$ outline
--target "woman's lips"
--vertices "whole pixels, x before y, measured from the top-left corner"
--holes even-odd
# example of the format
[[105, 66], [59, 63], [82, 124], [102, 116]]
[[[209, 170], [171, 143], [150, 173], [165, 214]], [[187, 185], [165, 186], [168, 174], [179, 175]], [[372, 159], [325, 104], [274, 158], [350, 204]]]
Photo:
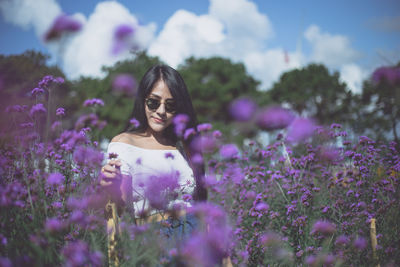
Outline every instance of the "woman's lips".
[[165, 121], [161, 119], [153, 117], [153, 119], [156, 123], [161, 124], [163, 124]]

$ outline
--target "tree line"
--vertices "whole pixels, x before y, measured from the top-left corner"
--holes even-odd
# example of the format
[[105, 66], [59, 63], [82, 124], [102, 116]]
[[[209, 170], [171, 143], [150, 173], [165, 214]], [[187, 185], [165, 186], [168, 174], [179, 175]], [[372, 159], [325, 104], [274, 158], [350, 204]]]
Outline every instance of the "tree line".
[[[235, 99], [242, 97], [252, 99], [259, 106], [280, 105], [291, 109], [299, 115], [314, 118], [318, 124], [327, 125], [334, 123], [342, 124], [347, 131], [354, 136], [365, 135], [378, 140], [394, 140], [399, 143], [398, 131], [400, 98], [400, 62], [395, 66], [388, 66], [374, 72], [375, 77], [370, 77], [363, 82], [361, 94], [354, 94], [339, 78], [339, 72], [330, 72], [323, 64], [312, 64], [283, 73], [270, 89], [260, 91], [260, 82], [250, 75], [242, 63], [235, 63], [228, 59], [220, 57], [202, 58], [189, 57], [177, 69], [183, 77], [191, 94], [194, 107], [198, 115], [199, 122], [210, 122], [227, 136], [231, 136], [232, 140], [241, 141], [247, 137], [254, 137], [258, 132], [250, 130], [235, 136], [235, 129], [241, 126], [230, 117], [228, 110], [230, 103]], [[138, 82], [150, 66], [163, 62], [157, 57], [152, 57], [143, 52], [135, 54], [131, 58], [117, 63], [110, 67], [103, 67], [104, 78], [81, 77], [76, 80], [66, 82], [55, 89], [53, 105], [65, 108], [66, 114], [64, 126], [72, 128], [75, 120], [86, 111], [82, 106], [84, 99], [99, 98], [107, 104], [96, 112], [100, 119], [108, 123], [99, 134], [99, 138], [109, 138], [123, 131], [130, 118], [135, 96], [113, 91], [113, 81], [120, 74], [130, 74]], [[33, 103], [34, 99], [30, 98], [30, 92], [44, 75], [66, 76], [57, 66], [48, 66], [49, 56], [35, 51], [27, 51], [18, 55], [0, 55], [0, 104], [2, 108], [0, 122], [1, 129], [12, 129], [9, 118], [4, 112], [7, 105]], [[383, 72], [393, 71], [392, 76]]]

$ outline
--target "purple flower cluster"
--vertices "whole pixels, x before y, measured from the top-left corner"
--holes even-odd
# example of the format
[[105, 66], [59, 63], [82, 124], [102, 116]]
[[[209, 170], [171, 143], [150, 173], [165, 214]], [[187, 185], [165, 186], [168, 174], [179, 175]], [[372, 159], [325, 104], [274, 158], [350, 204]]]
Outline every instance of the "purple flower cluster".
[[[263, 130], [286, 130], [286, 141], [281, 137], [267, 145], [252, 141], [246, 142], [246, 146], [221, 142], [228, 139], [218, 131], [212, 131], [212, 124], [201, 124], [196, 128], [187, 129], [188, 116], [176, 116], [174, 120], [176, 135], [190, 141], [193, 164], [205, 164], [207, 173], [203, 181], [208, 190], [208, 202], [193, 203], [194, 196], [182, 191], [178, 183], [180, 174], [175, 172], [145, 178], [133, 186], [150, 205], [162, 215], [178, 218], [183, 208], [176, 200], [191, 202], [193, 206], [186, 209], [186, 217], [194, 216], [199, 223], [192, 233], [181, 239], [166, 239], [159, 234], [161, 227], [174, 228], [167, 219], [157, 223], [133, 224], [128, 204], [124, 210], [116, 209], [121, 216], [118, 248], [129, 253], [119, 257], [121, 265], [134, 265], [140, 256], [144, 265], [181, 265], [212, 266], [221, 265], [229, 255], [233, 266], [333, 266], [341, 264], [347, 266], [367, 266], [378, 261], [382, 265], [397, 266], [400, 253], [398, 236], [392, 233], [399, 232], [400, 206], [398, 199], [400, 184], [400, 154], [396, 143], [379, 143], [364, 135], [353, 142], [340, 124], [333, 124], [329, 127], [315, 127], [313, 121], [296, 117], [288, 110], [276, 107], [254, 112], [251, 104], [242, 99], [231, 105], [244, 112], [234, 117], [239, 121], [258, 124]], [[47, 113], [45, 106], [39, 103], [33, 106], [17, 105], [8, 107], [6, 111], [17, 117], [24, 117], [18, 124], [21, 131], [13, 132], [0, 148], [0, 209], [6, 211], [0, 214], [0, 265], [22, 266], [31, 265], [100, 266], [106, 264], [106, 249], [99, 251], [93, 248], [106, 248], [104, 207], [109, 200], [120, 201], [123, 176], [112, 190], [103, 190], [98, 184], [100, 167], [105, 156], [98, 149], [98, 142], [92, 140], [93, 132], [104, 125], [95, 113], [84, 114], [77, 121], [73, 130], [61, 130], [61, 117], [53, 123], [57, 126], [46, 141], [35, 123], [43, 118], [35, 115]], [[377, 245], [374, 252], [371, 245], [371, 219], [376, 219], [376, 233]], [[53, 78], [46, 77], [37, 88], [47, 89]], [[87, 106], [105, 104], [91, 98]], [[165, 153], [167, 160], [174, 160], [172, 154]], [[55, 112], [60, 116], [66, 112], [60, 108]], [[43, 92], [35, 90], [36, 101]], [[159, 259], [142, 255], [162, 255]], [[130, 250], [134, 246], [140, 250]]]
[[376, 69], [372, 75], [372, 79], [375, 83], [379, 83], [383, 81], [385, 81], [389, 83], [390, 84], [394, 84], [400, 82], [400, 68], [398, 67], [383, 67]]
[[144, 184], [144, 195], [148, 200], [151, 207], [158, 210], [165, 210], [168, 206], [169, 203], [177, 198], [177, 193], [176, 191], [179, 187], [178, 180], [180, 175], [176, 173], [166, 173], [158, 176], [154, 176], [146, 177]]
[[238, 99], [231, 103], [229, 110], [230, 113], [233, 118], [238, 121], [243, 121], [243, 122], [251, 120], [257, 109], [257, 105], [251, 99], [247, 98], [240, 98], [242, 99]]
[[76, 32], [80, 30], [82, 26], [82, 24], [77, 20], [71, 17], [64, 14], [62, 14], [57, 17], [56, 17], [52, 25], [45, 34], [44, 36], [44, 40], [47, 41], [51, 41], [59, 39], [63, 34], [70, 32]]
[[136, 93], [137, 87], [137, 83], [135, 79], [129, 74], [118, 74], [113, 80], [112, 85], [113, 91], [118, 93], [121, 94], [129, 96], [134, 96]]
[[134, 38], [135, 29], [133, 26], [126, 24], [121, 24], [116, 27], [114, 31], [114, 38], [113, 42], [112, 51], [111, 50], [112, 55], [117, 55], [125, 51], [130, 49], [135, 50], [138, 48], [136, 42], [135, 44], [133, 36]]
[[100, 99], [94, 98], [92, 99], [88, 99], [84, 101], [83, 106], [86, 107], [96, 106], [96, 105], [100, 106], [104, 106], [104, 101]]

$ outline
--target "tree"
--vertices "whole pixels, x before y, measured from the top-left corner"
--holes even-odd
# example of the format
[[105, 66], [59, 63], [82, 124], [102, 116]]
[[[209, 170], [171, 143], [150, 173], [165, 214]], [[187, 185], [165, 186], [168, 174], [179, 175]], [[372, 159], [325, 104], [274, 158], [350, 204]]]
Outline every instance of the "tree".
[[389, 139], [393, 138], [399, 145], [398, 127], [400, 118], [400, 61], [396, 66], [382, 67], [377, 69], [372, 75], [371, 79], [364, 81], [361, 99], [362, 103], [364, 106], [363, 115], [364, 119], [363, 123], [371, 129], [377, 139]]
[[228, 108], [230, 103], [235, 99], [242, 96], [254, 97], [258, 95], [257, 87], [260, 83], [247, 73], [245, 67], [242, 63], [234, 63], [227, 59], [219, 57], [205, 58], [197, 59], [190, 56], [178, 69], [185, 81], [192, 98], [194, 107], [198, 115], [200, 122], [216, 122], [225, 123], [233, 121], [229, 115]]
[[[76, 103], [81, 106], [85, 99], [96, 98], [100, 98], [105, 102], [105, 106], [99, 109], [99, 117], [107, 122], [107, 125], [101, 133], [100, 139], [104, 137], [109, 139], [123, 131], [130, 119], [135, 99], [134, 96], [130, 96], [116, 93], [113, 91], [112, 84], [115, 77], [119, 74], [129, 74], [136, 79], [137, 83], [138, 83], [147, 70], [152, 66], [161, 62], [158, 57], [150, 57], [144, 51], [135, 55], [130, 59], [118, 62], [114, 65], [110, 67], [103, 67], [103, 71], [107, 73], [103, 79], [97, 78], [82, 77], [77, 81], [73, 83], [73, 90], [76, 92], [73, 98]], [[83, 110], [74, 115], [75, 119], [86, 110]]]
[[286, 104], [300, 115], [316, 118], [320, 124], [329, 124], [335, 122], [344, 122], [348, 121], [349, 109], [352, 106], [348, 104], [353, 101], [353, 94], [346, 88], [346, 84], [340, 81], [338, 72], [330, 74], [328, 70], [324, 65], [315, 64], [311, 64], [301, 69], [296, 69], [283, 74], [278, 82], [274, 84], [272, 89], [267, 92], [275, 103]]
[[[31, 92], [38, 84], [45, 75], [52, 75], [55, 77], [66, 77], [57, 66], [48, 66], [47, 62], [50, 57], [45, 54], [31, 50], [28, 50], [22, 54], [16, 55], [0, 55], [0, 105], [2, 114], [0, 118], [0, 128], [10, 136], [12, 136], [14, 131], [19, 128], [16, 121], [12, 122], [10, 120], [12, 116], [3, 114], [7, 106], [18, 105], [30, 105], [35, 102], [35, 99], [31, 97]], [[51, 107], [55, 107], [61, 105], [68, 105], [65, 100], [67, 99], [69, 83], [65, 83], [58, 86], [55, 90], [56, 92], [53, 97]], [[48, 93], [45, 91], [44, 98], [39, 100], [46, 106]], [[53, 120], [55, 116], [55, 112], [51, 114]], [[30, 118], [23, 118], [27, 120], [22, 122], [27, 122]]]

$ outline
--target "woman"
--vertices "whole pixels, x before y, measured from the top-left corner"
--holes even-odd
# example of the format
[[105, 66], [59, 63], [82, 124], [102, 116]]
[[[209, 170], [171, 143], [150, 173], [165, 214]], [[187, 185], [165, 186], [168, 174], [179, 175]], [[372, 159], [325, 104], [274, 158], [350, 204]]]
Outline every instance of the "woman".
[[[171, 67], [164, 65], [157, 65], [150, 68], [146, 73], [139, 84], [137, 97], [133, 109], [132, 115], [140, 124], [135, 130], [122, 133], [114, 137], [108, 147], [108, 154], [112, 153], [117, 155], [117, 159], [111, 159], [102, 169], [103, 178], [100, 183], [105, 187], [115, 184], [121, 173], [124, 178], [121, 184], [120, 191], [123, 204], [131, 205], [132, 197], [135, 199], [134, 203], [135, 216], [145, 217], [156, 213], [152, 209], [151, 201], [148, 201], [148, 193], [143, 186], [150, 177], [174, 173], [178, 173], [179, 194], [172, 204], [185, 202], [182, 198], [191, 199], [188, 195], [192, 195], [193, 200], [206, 200], [207, 192], [202, 184], [202, 178], [204, 174], [204, 165], [191, 163], [191, 152], [188, 142], [177, 136], [174, 130], [173, 118], [178, 114], [184, 114], [188, 117], [187, 128], [196, 127], [197, 120], [187, 88], [180, 74]], [[125, 183], [130, 176], [132, 182]]]

